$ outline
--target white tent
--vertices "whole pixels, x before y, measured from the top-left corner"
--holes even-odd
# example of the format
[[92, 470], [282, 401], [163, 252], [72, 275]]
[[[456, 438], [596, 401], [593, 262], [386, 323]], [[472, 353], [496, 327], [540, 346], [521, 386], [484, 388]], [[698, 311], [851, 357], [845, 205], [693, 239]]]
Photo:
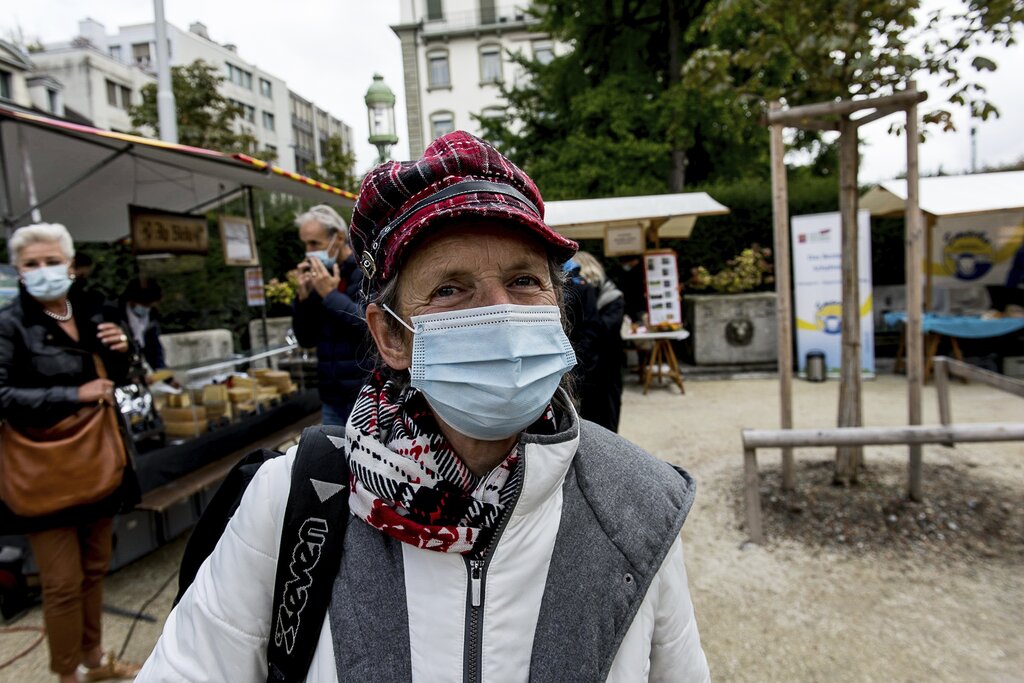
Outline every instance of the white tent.
[[[1019, 209], [1024, 208], [1024, 171], [1015, 171], [956, 176], [945, 176], [920, 178], [920, 207], [923, 212], [935, 216], [953, 216]], [[906, 180], [892, 180], [880, 184], [868, 191], [860, 200], [860, 206], [871, 211], [872, 215], [879, 216], [903, 213], [907, 194]]]
[[128, 205], [188, 213], [208, 210], [252, 187], [346, 207], [354, 206], [355, 195], [241, 154], [233, 155], [92, 128], [23, 111], [0, 107], [0, 198], [4, 220], [9, 228], [31, 223], [31, 210], [37, 206], [43, 221], [64, 223], [77, 241], [114, 241], [130, 234]]
[[658, 238], [689, 238], [698, 216], [729, 214], [729, 209], [716, 201], [704, 192], [592, 199], [552, 201], [545, 204], [545, 223], [570, 239], [604, 239], [606, 227], [641, 226], [652, 240]]

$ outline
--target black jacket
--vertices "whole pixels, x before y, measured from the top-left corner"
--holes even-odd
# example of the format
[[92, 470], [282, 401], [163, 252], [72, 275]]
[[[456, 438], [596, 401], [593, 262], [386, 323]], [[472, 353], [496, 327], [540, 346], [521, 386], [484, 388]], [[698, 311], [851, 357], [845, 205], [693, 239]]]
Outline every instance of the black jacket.
[[368, 374], [364, 367], [367, 331], [360, 292], [364, 273], [357, 267], [354, 255], [338, 265], [342, 281], [339, 288], [322, 298], [314, 291], [303, 302], [296, 299], [293, 311], [293, 330], [301, 347], [317, 349], [319, 392], [324, 403], [339, 407], [352, 405]]
[[149, 320], [143, 334], [143, 344], [139, 346], [133, 335], [129, 320], [129, 316], [126, 302], [120, 302], [119, 314], [126, 334], [132, 337], [142, 356], [153, 371], [167, 368], [162, 345], [159, 338], [162, 333], [157, 313], [151, 309]]
[[[78, 387], [98, 378], [92, 353], [100, 355], [110, 379], [117, 384], [123, 383], [127, 376], [132, 354], [110, 351], [97, 338], [97, 327], [102, 322], [120, 323], [118, 310], [111, 306], [97, 306], [96, 302], [73, 291], [69, 293], [80, 340], [76, 343], [43, 311], [42, 306], [22, 289], [20, 295], [0, 310], [0, 417], [15, 428], [46, 428], [75, 413], [83, 405], [78, 402]], [[35, 518], [33, 529], [51, 528], [85, 522], [114, 514], [122, 502], [119, 491], [102, 502], [63, 511], [43, 518]]]

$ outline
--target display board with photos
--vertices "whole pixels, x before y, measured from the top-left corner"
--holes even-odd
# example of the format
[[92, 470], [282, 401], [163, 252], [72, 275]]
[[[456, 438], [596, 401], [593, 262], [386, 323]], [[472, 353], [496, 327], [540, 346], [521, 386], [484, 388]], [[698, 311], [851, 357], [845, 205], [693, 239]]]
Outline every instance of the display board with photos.
[[682, 324], [681, 303], [676, 254], [673, 250], [665, 249], [644, 252], [644, 261], [645, 282], [648, 306], [648, 328], [673, 326], [677, 327]]

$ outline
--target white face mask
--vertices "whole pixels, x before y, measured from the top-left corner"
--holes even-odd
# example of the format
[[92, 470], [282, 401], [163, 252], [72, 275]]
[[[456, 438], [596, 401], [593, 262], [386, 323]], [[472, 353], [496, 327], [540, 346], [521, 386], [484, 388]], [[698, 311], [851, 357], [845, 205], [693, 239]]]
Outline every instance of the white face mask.
[[28, 293], [35, 298], [42, 301], [55, 301], [64, 297], [70, 288], [72, 283], [67, 264], [61, 264], [50, 266], [45, 266], [26, 271], [21, 276]]
[[412, 328], [389, 309], [383, 308], [414, 333], [411, 385], [422, 392], [437, 415], [460, 433], [481, 440], [500, 440], [519, 433], [540, 417], [549, 403], [563, 375], [576, 364], [575, 354], [562, 326], [559, 309], [555, 306], [528, 306], [505, 304], [412, 317]]

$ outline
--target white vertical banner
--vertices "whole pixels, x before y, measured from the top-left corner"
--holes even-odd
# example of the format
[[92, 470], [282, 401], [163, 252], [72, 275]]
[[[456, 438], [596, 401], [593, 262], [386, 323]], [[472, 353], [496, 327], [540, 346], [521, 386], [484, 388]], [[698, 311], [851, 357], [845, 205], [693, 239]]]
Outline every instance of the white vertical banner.
[[[838, 376], [841, 363], [842, 301], [842, 247], [840, 214], [836, 212], [792, 217], [791, 224], [794, 299], [798, 361], [797, 366], [801, 376], [805, 373], [807, 352], [819, 351], [825, 354], [825, 365], [830, 376]], [[866, 209], [858, 212], [860, 318], [862, 355], [861, 366], [863, 374], [874, 375], [875, 369], [871, 264], [870, 215]]]

